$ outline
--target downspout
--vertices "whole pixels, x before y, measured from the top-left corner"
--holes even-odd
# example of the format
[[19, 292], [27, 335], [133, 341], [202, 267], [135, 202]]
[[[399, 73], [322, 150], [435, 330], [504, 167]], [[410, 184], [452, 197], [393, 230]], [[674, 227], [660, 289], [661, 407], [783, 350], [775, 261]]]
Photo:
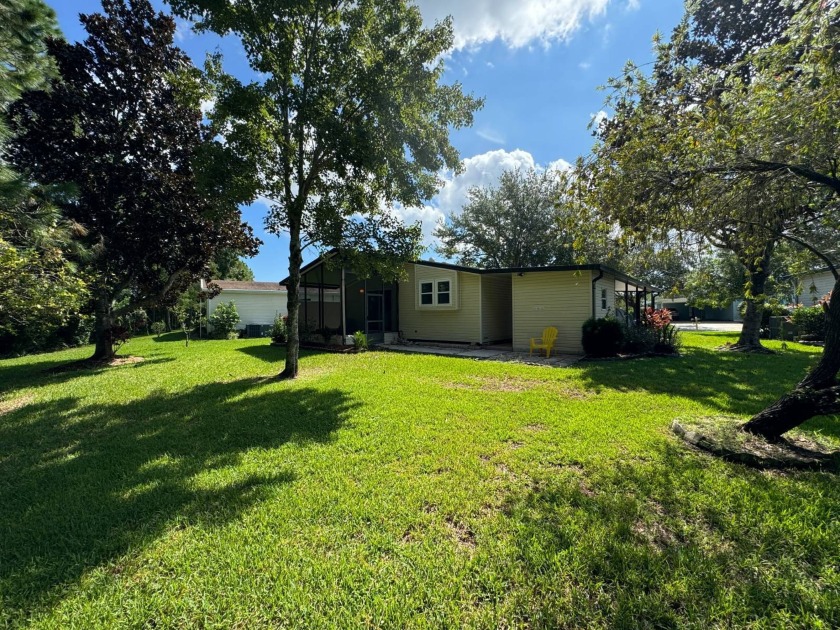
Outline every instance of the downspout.
[[604, 274], [603, 269], [599, 268], [599, 273], [597, 277], [593, 278], [592, 283], [592, 318], [595, 319], [596, 317], [596, 285], [599, 280], [603, 278]]

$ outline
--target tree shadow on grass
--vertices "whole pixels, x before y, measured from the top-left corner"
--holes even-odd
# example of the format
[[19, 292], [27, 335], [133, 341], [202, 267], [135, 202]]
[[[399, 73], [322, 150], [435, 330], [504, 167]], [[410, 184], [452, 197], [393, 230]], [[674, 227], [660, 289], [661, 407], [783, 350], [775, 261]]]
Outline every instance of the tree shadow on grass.
[[[238, 348], [237, 351], [262, 360], [269, 363], [278, 363], [285, 360], [286, 354], [286, 348], [283, 346], [276, 346], [269, 344], [261, 344]], [[304, 358], [308, 356], [346, 354], [333, 352], [325, 349], [311, 348], [301, 348], [299, 357]]]
[[668, 443], [647, 458], [626, 460], [591, 471], [574, 466], [558, 469], [548, 478], [511, 499], [506, 511], [515, 524], [514, 552], [523, 571], [525, 588], [519, 607], [535, 627], [743, 627], [752, 624], [783, 627], [840, 627], [840, 609], [836, 605], [836, 567], [840, 557], [840, 526], [835, 518], [840, 504], [840, 486], [835, 475], [820, 473], [763, 473], [738, 465], [723, 464]]
[[288, 443], [326, 442], [342, 424], [355, 405], [339, 390], [320, 391], [310, 388], [282, 389], [251, 378], [225, 383], [212, 383], [173, 395], [163, 393], [125, 404], [81, 406], [71, 397], [26, 406], [0, 415], [0, 506], [0, 610], [0, 621], [23, 618], [60, 598], [66, 587], [94, 567], [107, 565], [129, 550], [149, 544], [170, 529], [195, 524], [225, 524], [271, 492], [272, 487], [293, 482], [297, 475], [292, 468], [246, 473], [236, 467], [245, 451], [256, 448], [276, 448]]
[[793, 387], [819, 359], [817, 355], [792, 349], [773, 355], [754, 355], [691, 347], [678, 358], [650, 358], [622, 361], [586, 362], [580, 364], [587, 387], [594, 390], [609, 389], [624, 392], [644, 391], [652, 394], [680, 397], [701, 403], [724, 414], [751, 416], [774, 402]]
[[175, 361], [173, 357], [156, 357], [138, 362], [121, 365], [109, 366], [85, 364], [83, 360], [52, 360], [5, 366], [0, 366], [0, 397], [12, 394], [16, 391], [36, 385], [47, 385], [63, 383], [72, 380], [91, 377], [106, 371], [121, 370], [143, 369], [150, 366]]
[[238, 348], [236, 350], [250, 356], [264, 361], [270, 363], [278, 363], [285, 360], [286, 355], [286, 351], [285, 347], [279, 346], [275, 346], [268, 344], [261, 344]]

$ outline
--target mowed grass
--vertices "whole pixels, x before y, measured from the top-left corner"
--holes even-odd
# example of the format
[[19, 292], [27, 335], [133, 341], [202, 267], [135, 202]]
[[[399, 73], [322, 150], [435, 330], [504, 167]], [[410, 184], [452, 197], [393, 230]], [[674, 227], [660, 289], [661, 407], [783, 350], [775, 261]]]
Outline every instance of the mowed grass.
[[[792, 344], [774, 357], [713, 352], [728, 335], [687, 333], [683, 358], [587, 363], [564, 369], [376, 352], [358, 355], [304, 354], [300, 379], [292, 383], [270, 380], [280, 369], [284, 352], [260, 340], [182, 342], [175, 336], [132, 340], [124, 351], [147, 358], [143, 363], [105, 370], [50, 373], [45, 370], [89, 354], [89, 348], [0, 362], [0, 625], [54, 628], [168, 627], [427, 628], [658, 628], [683, 627], [832, 628], [840, 625], [840, 482], [828, 472], [763, 472], [713, 459], [682, 446], [667, 430], [675, 416], [751, 415], [795, 383], [817, 356], [814, 350]], [[837, 417], [811, 421], [804, 430], [840, 444]]]

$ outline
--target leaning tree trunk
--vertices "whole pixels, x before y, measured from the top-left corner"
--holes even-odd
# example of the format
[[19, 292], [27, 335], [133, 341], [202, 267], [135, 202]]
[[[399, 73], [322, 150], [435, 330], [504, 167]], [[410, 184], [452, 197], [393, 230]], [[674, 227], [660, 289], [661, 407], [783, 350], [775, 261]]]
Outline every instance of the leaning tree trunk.
[[95, 325], [94, 329], [95, 347], [94, 353], [90, 360], [99, 361], [109, 361], [113, 359], [115, 355], [114, 348], [112, 342], [112, 332], [113, 320], [111, 314], [111, 300], [105, 295], [97, 297], [95, 311]]
[[290, 216], [290, 246], [289, 269], [289, 285], [287, 289], [287, 352], [284, 370], [280, 373], [279, 378], [284, 379], [294, 379], [298, 373], [298, 364], [300, 340], [299, 333], [299, 313], [300, 299], [299, 292], [301, 275], [302, 257], [300, 234], [300, 217]]
[[770, 441], [777, 440], [786, 432], [802, 424], [812, 417], [840, 413], [840, 386], [837, 382], [837, 376], [840, 371], [840, 276], [833, 287], [832, 298], [826, 311], [826, 322], [825, 345], [820, 361], [797, 386], [793, 391], [786, 394], [775, 403], [755, 416], [742, 427], [745, 431], [759, 435]]
[[761, 328], [764, 309], [764, 293], [770, 273], [769, 269], [772, 252], [772, 246], [769, 245], [765, 247], [763, 258], [758, 263], [751, 261], [747, 266], [751, 288], [750, 293], [758, 298], [746, 298], [746, 309], [743, 319], [742, 329], [737, 343], [729, 349], [744, 352], [760, 352], [764, 353], [771, 352], [761, 344]]

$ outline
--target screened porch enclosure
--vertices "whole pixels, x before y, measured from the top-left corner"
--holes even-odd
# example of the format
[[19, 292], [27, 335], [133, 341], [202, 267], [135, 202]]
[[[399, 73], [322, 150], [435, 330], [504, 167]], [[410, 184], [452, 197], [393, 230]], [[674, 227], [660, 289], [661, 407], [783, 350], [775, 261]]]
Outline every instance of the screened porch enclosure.
[[362, 278], [349, 269], [320, 263], [302, 273], [300, 290], [301, 302], [301, 329], [304, 333], [325, 336], [340, 335], [347, 344], [348, 337], [359, 331], [366, 334], [370, 343], [384, 342], [386, 335], [396, 335], [399, 328], [397, 309], [397, 284], [384, 282], [379, 278]]

